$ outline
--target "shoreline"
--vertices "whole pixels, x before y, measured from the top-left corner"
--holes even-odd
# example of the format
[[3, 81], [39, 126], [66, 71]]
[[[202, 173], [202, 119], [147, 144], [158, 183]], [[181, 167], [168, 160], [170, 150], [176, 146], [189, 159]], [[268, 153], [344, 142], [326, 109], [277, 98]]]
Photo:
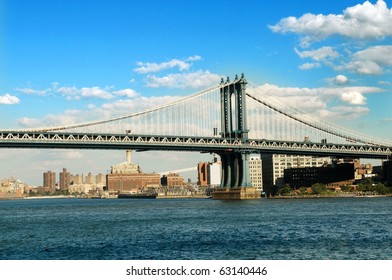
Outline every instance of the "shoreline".
[[321, 198], [373, 198], [388, 197], [392, 197], [391, 195], [358, 195], [352, 194], [354, 195], [314, 195], [294, 196], [277, 196], [266, 198], [269, 199], [312, 199]]

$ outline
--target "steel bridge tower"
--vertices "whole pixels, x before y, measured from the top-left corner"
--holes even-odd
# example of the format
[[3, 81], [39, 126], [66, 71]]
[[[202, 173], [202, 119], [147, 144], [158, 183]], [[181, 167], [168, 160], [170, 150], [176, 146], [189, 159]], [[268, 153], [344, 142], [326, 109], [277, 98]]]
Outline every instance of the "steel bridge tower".
[[[220, 91], [221, 101], [221, 138], [235, 139], [244, 143], [248, 143], [248, 134], [246, 112], [246, 86], [247, 82], [243, 73], [240, 80], [236, 74], [234, 81], [232, 82], [227, 78], [226, 84], [222, 78]], [[253, 199], [260, 198], [260, 193], [251, 185], [249, 170], [249, 164], [250, 152], [246, 151], [239, 151], [231, 150], [219, 153], [222, 163], [222, 175], [221, 186], [213, 194], [213, 199]]]

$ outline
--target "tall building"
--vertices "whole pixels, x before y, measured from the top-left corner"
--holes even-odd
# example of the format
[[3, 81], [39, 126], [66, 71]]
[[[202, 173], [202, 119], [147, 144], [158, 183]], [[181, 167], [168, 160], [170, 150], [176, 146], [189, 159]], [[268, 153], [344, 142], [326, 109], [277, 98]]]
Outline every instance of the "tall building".
[[85, 183], [88, 184], [93, 184], [95, 183], [95, 179], [93, 175], [91, 173], [87, 173], [89, 174], [85, 177]]
[[382, 168], [382, 170], [383, 180], [389, 183], [391, 183], [392, 181], [392, 160], [386, 160], [388, 161], [383, 161]]
[[56, 173], [51, 171], [48, 171], [43, 173], [43, 185], [44, 189], [50, 191], [48, 192], [54, 193], [56, 189]]
[[208, 184], [208, 162], [203, 162], [205, 163], [199, 162], [198, 165], [197, 169], [198, 171], [198, 180], [197, 185], [204, 187], [206, 187]]
[[262, 192], [263, 190], [262, 170], [262, 161], [260, 157], [261, 156], [252, 156], [250, 159], [249, 164], [249, 168], [250, 178], [252, 186], [256, 188], [258, 191]]
[[218, 159], [216, 155], [214, 155], [214, 157], [213, 162], [209, 163], [207, 168], [208, 170], [208, 176], [207, 181], [209, 186], [213, 187], [215, 186], [219, 186], [221, 183], [221, 171], [222, 167], [221, 166], [221, 162], [218, 162]]
[[69, 188], [71, 180], [70, 176], [70, 172], [68, 172], [66, 168], [65, 169], [64, 167], [62, 172], [60, 172], [59, 177], [60, 190], [69, 190]]
[[83, 175], [78, 175], [80, 174], [72, 175], [71, 173], [70, 178], [71, 184], [83, 184]]
[[104, 174], [100, 173], [97, 176], [96, 174], [95, 181], [97, 185], [102, 185], [102, 186], [106, 184], [106, 176]]
[[215, 154], [214, 157], [213, 162], [203, 162], [205, 163], [200, 162], [198, 165], [198, 185], [203, 187], [210, 186], [219, 186], [221, 183], [221, 162], [219, 162], [217, 157]]
[[290, 168], [313, 167], [320, 167], [327, 164], [331, 164], [331, 159], [328, 157], [317, 157], [305, 156], [291, 155], [269, 154], [261, 154], [262, 166], [262, 174], [263, 185], [264, 189], [269, 188], [275, 185], [278, 186], [282, 186], [284, 183], [284, 170]]

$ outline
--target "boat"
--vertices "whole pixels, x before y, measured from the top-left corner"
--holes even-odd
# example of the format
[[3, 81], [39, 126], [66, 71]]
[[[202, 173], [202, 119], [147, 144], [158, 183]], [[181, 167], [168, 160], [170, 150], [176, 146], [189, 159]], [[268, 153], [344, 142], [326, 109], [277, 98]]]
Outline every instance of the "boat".
[[121, 199], [156, 199], [157, 195], [157, 193], [120, 193], [122, 194], [118, 194], [118, 198]]

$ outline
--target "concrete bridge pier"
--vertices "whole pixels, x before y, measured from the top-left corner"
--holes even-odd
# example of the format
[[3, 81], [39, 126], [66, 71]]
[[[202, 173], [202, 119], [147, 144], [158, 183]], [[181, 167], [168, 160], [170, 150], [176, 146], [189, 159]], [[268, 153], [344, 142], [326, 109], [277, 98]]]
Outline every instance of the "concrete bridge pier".
[[245, 152], [228, 152], [220, 154], [222, 163], [222, 177], [221, 184], [220, 188], [215, 190], [212, 194], [212, 199], [230, 200], [253, 199], [259, 199], [261, 195], [260, 191], [257, 191], [252, 185], [250, 180], [249, 167], [249, 160], [250, 154]]

